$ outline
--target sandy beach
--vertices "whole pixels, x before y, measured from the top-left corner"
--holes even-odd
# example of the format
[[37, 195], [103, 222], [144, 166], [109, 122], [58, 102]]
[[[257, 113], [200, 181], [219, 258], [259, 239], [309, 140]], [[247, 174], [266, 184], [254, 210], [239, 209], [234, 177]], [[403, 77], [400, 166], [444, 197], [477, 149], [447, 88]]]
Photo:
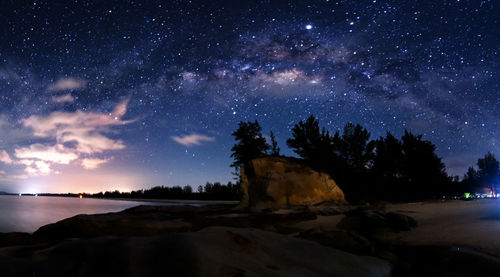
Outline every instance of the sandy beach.
[[387, 205], [386, 210], [401, 213], [415, 218], [418, 222], [419, 226], [411, 231], [398, 233], [396, 238], [402, 242], [412, 245], [441, 245], [463, 247], [469, 248], [500, 257], [500, 239], [498, 239], [498, 233], [500, 230], [500, 199], [481, 199], [483, 200], [463, 201], [459, 200], [400, 204], [393, 204]]

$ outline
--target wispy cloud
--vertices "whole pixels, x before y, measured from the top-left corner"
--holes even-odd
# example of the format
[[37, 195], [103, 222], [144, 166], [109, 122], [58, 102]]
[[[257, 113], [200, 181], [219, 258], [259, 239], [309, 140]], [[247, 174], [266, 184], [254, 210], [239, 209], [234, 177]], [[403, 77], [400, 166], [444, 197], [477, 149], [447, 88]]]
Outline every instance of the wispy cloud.
[[98, 168], [101, 165], [107, 163], [113, 159], [112, 157], [110, 158], [101, 159], [97, 158], [91, 158], [83, 159], [81, 162], [82, 165], [84, 169], [90, 170]]
[[52, 97], [52, 101], [55, 103], [72, 103], [74, 102], [74, 98], [70, 93], [62, 95], [58, 96], [56, 96]]
[[64, 148], [64, 143], [74, 143], [77, 152], [87, 153], [85, 154], [99, 153], [106, 150], [119, 150], [125, 148], [123, 141], [108, 138], [104, 134], [112, 126], [128, 124], [133, 121], [124, 121], [120, 118], [126, 113], [128, 101], [128, 99], [117, 105], [113, 111], [109, 114], [79, 111], [72, 112], [54, 112], [46, 116], [32, 116], [22, 121], [23, 126], [32, 128], [35, 136], [45, 138], [55, 138], [59, 144], [59, 148]]
[[13, 162], [9, 155], [5, 150], [1, 150], [0, 153], [0, 162], [7, 164], [11, 164]]
[[44, 161], [36, 161], [31, 165], [26, 167], [25, 172], [31, 175], [48, 175], [51, 173], [51, 169], [50, 164]]
[[77, 162], [87, 169], [95, 169], [113, 158], [93, 158], [92, 156], [105, 151], [122, 149], [126, 147], [122, 140], [109, 138], [106, 134], [111, 131], [111, 127], [130, 123], [134, 121], [120, 119], [126, 114], [129, 98], [116, 105], [114, 110], [109, 113], [86, 112], [79, 110], [75, 112], [54, 112], [45, 116], [34, 115], [20, 121], [22, 126], [31, 130], [35, 138], [55, 140], [55, 143], [49, 144], [35, 143], [28, 146], [14, 148], [15, 161], [11, 159], [5, 151], [0, 152], [0, 161], [24, 165], [26, 173], [30, 175], [47, 175], [51, 173], [53, 164], [64, 165]]
[[87, 84], [88, 83], [84, 80], [70, 77], [71, 78], [61, 78], [56, 81], [56, 82], [51, 84], [47, 87], [47, 91], [54, 91], [73, 90], [77, 90], [85, 88]]
[[172, 136], [172, 139], [176, 142], [182, 145], [189, 147], [189, 146], [200, 145], [204, 142], [211, 142], [215, 141], [215, 138], [213, 137], [208, 136], [199, 134], [189, 134], [191, 135], [179, 136]]
[[43, 161], [61, 164], [68, 164], [72, 161], [78, 158], [78, 155], [70, 151], [66, 150], [64, 146], [60, 144], [58, 144], [51, 146], [47, 146], [42, 144], [33, 144], [28, 147], [20, 148], [15, 149], [15, 156], [20, 159], [27, 160], [35, 159]]

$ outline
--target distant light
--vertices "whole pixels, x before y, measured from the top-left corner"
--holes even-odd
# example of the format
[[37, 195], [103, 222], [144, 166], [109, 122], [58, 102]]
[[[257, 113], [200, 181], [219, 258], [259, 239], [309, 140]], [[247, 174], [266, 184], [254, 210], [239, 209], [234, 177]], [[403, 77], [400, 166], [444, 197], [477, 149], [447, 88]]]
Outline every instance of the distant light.
[[82, 193], [81, 195], [80, 193], [79, 198], [82, 199], [83, 197]]
[[304, 27], [308, 30], [311, 30], [312, 29], [312, 25], [309, 24]]

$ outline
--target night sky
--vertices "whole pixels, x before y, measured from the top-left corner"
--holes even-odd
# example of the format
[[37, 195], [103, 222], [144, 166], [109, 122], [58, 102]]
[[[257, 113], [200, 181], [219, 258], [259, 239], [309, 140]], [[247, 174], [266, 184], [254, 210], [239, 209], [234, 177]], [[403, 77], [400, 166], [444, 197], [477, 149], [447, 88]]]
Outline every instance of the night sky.
[[15, 192], [90, 192], [147, 188], [156, 185], [198, 185], [210, 181], [232, 181], [230, 149], [234, 142], [231, 134], [239, 121], [259, 120], [266, 136], [273, 130], [284, 154], [292, 155], [285, 142], [294, 124], [313, 113], [330, 132], [340, 130], [347, 122], [360, 123], [370, 131], [374, 140], [389, 131], [398, 136], [408, 129], [435, 143], [451, 174], [462, 175], [468, 167], [489, 150], [500, 157], [500, 41], [499, 6], [494, 1], [238, 1], [19, 1], [2, 1], [0, 9], [0, 190]]

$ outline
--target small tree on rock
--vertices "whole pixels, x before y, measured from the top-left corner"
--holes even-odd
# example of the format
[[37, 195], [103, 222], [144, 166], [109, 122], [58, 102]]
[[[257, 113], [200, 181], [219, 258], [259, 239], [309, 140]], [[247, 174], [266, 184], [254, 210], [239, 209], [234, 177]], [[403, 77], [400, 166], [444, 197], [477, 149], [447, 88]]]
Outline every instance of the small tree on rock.
[[232, 133], [237, 143], [231, 148], [232, 152], [231, 157], [233, 157], [234, 161], [231, 166], [238, 169], [247, 165], [249, 161], [253, 159], [265, 156], [270, 147], [266, 140], [261, 133], [262, 129], [258, 122], [257, 121], [253, 122], [240, 122], [238, 125], [238, 129]]
[[[323, 128], [320, 132], [319, 122], [312, 114], [305, 122], [301, 121], [293, 127], [292, 132], [293, 137], [287, 140], [287, 145], [297, 154], [310, 164], [316, 167], [323, 168], [331, 162], [334, 152], [332, 138], [328, 132]], [[335, 137], [339, 137], [337, 133]]]
[[271, 156], [280, 156], [280, 148], [279, 148], [274, 134], [272, 130], [270, 133], [271, 145]]

